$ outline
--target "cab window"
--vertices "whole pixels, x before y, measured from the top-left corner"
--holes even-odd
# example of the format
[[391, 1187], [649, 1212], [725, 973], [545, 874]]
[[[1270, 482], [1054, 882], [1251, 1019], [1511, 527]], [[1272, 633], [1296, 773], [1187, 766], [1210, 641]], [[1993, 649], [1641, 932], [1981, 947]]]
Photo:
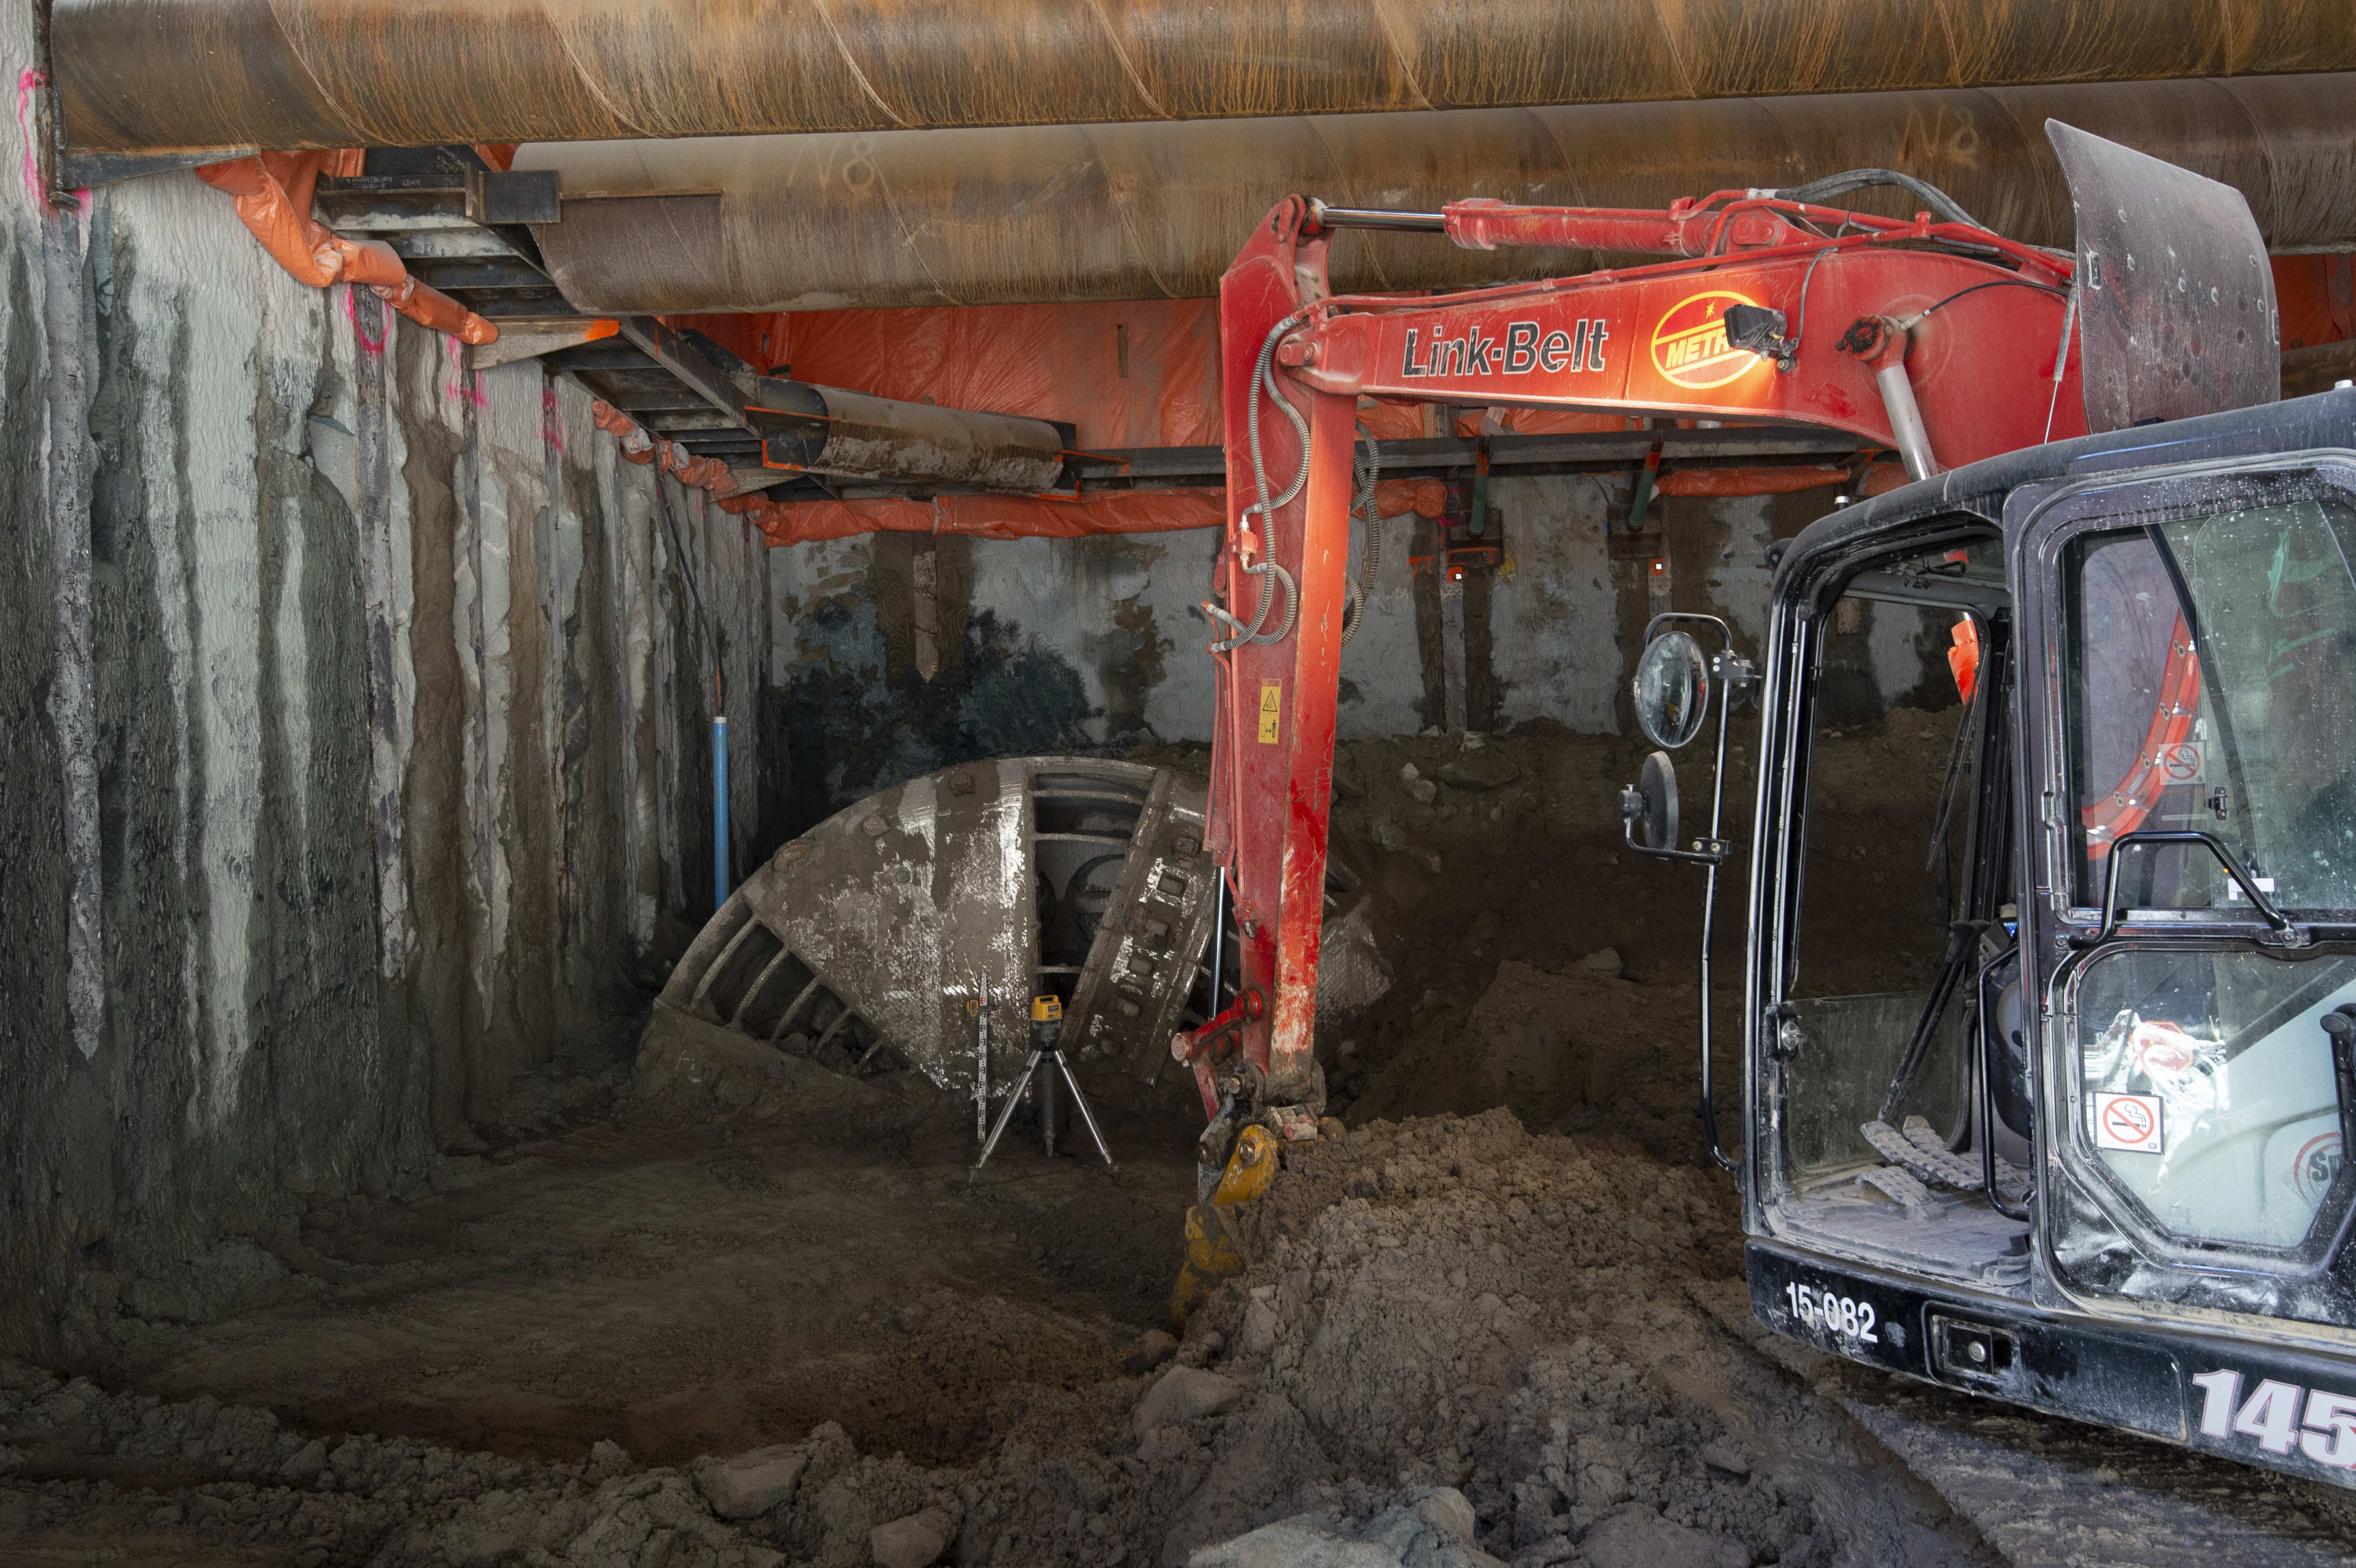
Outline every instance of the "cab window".
[[[2066, 596], [2070, 762], [2076, 806], [2073, 901], [2083, 908], [2101, 902], [2113, 844], [2139, 830], [2206, 831], [2236, 853], [2278, 905], [2308, 912], [2355, 908], [2356, 901], [2356, 604], [2348, 546], [2356, 517], [2338, 500], [2302, 500], [2285, 505], [2215, 511], [2091, 537], [2074, 545]], [[2132, 850], [2119, 869], [2122, 904], [2138, 910], [2249, 910], [2244, 894], [2208, 852], [2171, 844]]]

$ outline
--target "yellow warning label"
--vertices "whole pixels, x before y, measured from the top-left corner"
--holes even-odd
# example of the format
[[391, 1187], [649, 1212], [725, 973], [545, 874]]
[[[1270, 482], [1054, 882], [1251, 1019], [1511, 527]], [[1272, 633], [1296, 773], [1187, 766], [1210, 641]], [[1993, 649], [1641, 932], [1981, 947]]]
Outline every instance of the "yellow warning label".
[[1273, 680], [1262, 682], [1259, 702], [1258, 738], [1260, 743], [1278, 743], [1281, 708], [1281, 682]]

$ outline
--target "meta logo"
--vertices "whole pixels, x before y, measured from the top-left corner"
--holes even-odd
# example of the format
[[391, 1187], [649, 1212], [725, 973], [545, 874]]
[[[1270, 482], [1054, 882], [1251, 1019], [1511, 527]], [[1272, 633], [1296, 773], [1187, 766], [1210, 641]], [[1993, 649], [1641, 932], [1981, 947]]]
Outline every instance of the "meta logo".
[[1408, 329], [1401, 373], [1403, 379], [1488, 375], [1526, 375], [1536, 369], [1553, 375], [1569, 371], [1599, 371], [1605, 368], [1605, 346], [1612, 334], [1604, 318], [1581, 318], [1569, 329], [1545, 330], [1540, 323], [1525, 321], [1507, 324], [1504, 339], [1485, 336], [1483, 327], [1472, 325], [1465, 336], [1430, 342], [1427, 354], [1419, 327]]
[[1667, 380], [1690, 389], [1707, 389], [1726, 384], [1768, 362], [1749, 350], [1730, 346], [1723, 319], [1729, 305], [1755, 305], [1759, 303], [1748, 296], [1726, 291], [1713, 291], [1690, 296], [1665, 313], [1653, 334], [1651, 350], [1655, 368]]

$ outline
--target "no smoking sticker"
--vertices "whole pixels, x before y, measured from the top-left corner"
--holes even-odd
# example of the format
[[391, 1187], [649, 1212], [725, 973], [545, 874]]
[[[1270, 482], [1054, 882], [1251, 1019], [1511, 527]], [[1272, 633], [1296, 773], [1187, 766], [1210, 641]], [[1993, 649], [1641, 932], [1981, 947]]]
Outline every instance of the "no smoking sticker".
[[2163, 748], [2160, 758], [2167, 777], [2173, 783], [2197, 782], [2204, 776], [2204, 761], [2202, 746], [2192, 742], [2181, 742]]
[[2157, 1096], [2131, 1093], [2098, 1093], [2094, 1095], [2094, 1125], [2095, 1147], [2102, 1149], [2159, 1154], [2164, 1152], [2164, 1127], [2161, 1101]]

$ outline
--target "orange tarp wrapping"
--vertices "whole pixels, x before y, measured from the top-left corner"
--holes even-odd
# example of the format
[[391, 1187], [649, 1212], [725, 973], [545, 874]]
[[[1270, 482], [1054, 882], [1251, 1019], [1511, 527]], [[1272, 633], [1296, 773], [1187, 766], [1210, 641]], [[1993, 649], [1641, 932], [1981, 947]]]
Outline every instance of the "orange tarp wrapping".
[[471, 310], [410, 276], [399, 256], [383, 240], [352, 240], [329, 230], [312, 216], [314, 190], [321, 173], [349, 178], [363, 168], [363, 149], [327, 152], [265, 153], [196, 167], [198, 179], [231, 196], [237, 215], [270, 255], [293, 277], [311, 287], [324, 288], [339, 282], [368, 286], [397, 312], [425, 326], [477, 346], [496, 341], [498, 330]]

